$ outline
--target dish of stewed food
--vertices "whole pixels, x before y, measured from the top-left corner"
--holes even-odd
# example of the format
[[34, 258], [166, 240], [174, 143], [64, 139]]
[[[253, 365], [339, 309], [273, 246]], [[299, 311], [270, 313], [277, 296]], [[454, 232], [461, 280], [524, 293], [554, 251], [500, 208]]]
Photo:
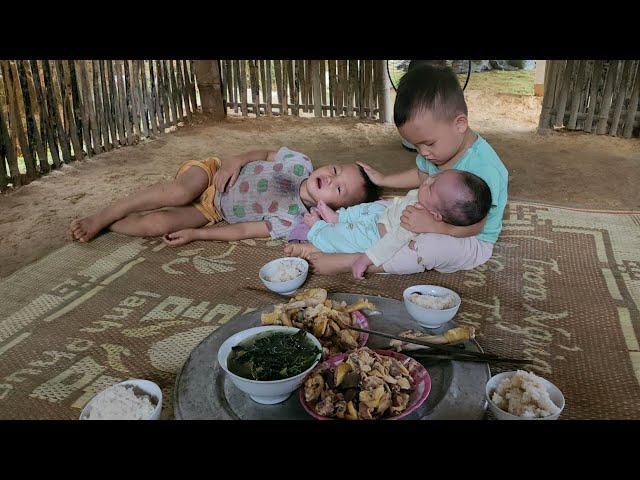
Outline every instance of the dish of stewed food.
[[307, 377], [300, 395], [303, 405], [308, 412], [317, 418], [332, 418], [350, 420], [367, 420], [397, 417], [416, 409], [422, 404], [429, 394], [430, 380], [427, 372], [418, 362], [395, 352], [382, 353], [363, 347], [349, 353], [333, 357], [315, 368]]
[[366, 318], [360, 311], [366, 309], [375, 311], [375, 305], [366, 299], [361, 299], [355, 303], [350, 305], [343, 301], [339, 302], [327, 298], [327, 290], [320, 288], [313, 288], [300, 291], [287, 303], [277, 304], [271, 312], [261, 313], [261, 325], [277, 325], [292, 326], [308, 331], [319, 340], [323, 347], [323, 358], [353, 350], [364, 345], [367, 338], [358, 331], [351, 330], [346, 326], [357, 326], [361, 328], [367, 328]]

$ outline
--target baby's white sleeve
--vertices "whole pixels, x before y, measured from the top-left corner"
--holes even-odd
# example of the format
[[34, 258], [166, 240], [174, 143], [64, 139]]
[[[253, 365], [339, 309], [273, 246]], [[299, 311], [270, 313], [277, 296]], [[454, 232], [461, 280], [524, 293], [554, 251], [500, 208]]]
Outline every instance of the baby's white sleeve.
[[383, 237], [365, 252], [371, 261], [377, 266], [379, 266], [391, 259], [397, 252], [418, 235], [400, 226], [398, 226], [395, 230], [387, 232]]

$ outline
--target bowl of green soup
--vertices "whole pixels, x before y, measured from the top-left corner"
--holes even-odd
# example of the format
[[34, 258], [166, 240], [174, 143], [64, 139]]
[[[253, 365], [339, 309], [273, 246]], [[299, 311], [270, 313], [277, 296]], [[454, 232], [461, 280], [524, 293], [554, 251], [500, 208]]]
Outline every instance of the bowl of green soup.
[[307, 374], [318, 364], [322, 356], [322, 348], [318, 339], [308, 332], [294, 327], [276, 326], [271, 325], [252, 328], [237, 333], [228, 338], [219, 348], [217, 358], [219, 364], [237, 388], [248, 394], [252, 400], [262, 404], [276, 404], [285, 401], [302, 383]]

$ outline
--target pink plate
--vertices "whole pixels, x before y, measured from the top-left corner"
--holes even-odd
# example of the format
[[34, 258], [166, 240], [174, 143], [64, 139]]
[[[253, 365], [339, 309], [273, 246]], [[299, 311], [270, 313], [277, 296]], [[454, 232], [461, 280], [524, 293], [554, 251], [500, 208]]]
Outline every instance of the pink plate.
[[[418, 409], [427, 400], [431, 387], [431, 379], [429, 374], [425, 368], [418, 362], [407, 356], [393, 351], [383, 350], [372, 350], [376, 353], [380, 355], [393, 357], [399, 361], [409, 370], [413, 380], [414, 386], [410, 394], [409, 403], [407, 409], [397, 416], [384, 418], [386, 420], [399, 420], [409, 415]], [[309, 373], [308, 377], [316, 373], [338, 365], [342, 363], [348, 355], [348, 353], [344, 353], [333, 356], [316, 367], [313, 371]], [[335, 420], [332, 418], [318, 415], [306, 401], [304, 397], [304, 383], [299, 390], [299, 399], [303, 407], [307, 413], [316, 419], [321, 420]]]

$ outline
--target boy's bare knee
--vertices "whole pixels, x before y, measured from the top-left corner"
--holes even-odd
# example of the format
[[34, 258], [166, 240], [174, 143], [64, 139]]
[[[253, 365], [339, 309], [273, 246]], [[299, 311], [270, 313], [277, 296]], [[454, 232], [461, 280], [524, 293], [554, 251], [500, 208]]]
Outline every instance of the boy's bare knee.
[[151, 213], [143, 216], [140, 220], [140, 226], [146, 236], [159, 236], [171, 233], [172, 227], [165, 216], [160, 212], [155, 213]]
[[194, 192], [189, 190], [186, 186], [179, 184], [171, 184], [168, 188], [167, 192], [168, 200], [170, 206], [181, 206], [186, 205], [190, 203], [194, 200], [195, 196]]

